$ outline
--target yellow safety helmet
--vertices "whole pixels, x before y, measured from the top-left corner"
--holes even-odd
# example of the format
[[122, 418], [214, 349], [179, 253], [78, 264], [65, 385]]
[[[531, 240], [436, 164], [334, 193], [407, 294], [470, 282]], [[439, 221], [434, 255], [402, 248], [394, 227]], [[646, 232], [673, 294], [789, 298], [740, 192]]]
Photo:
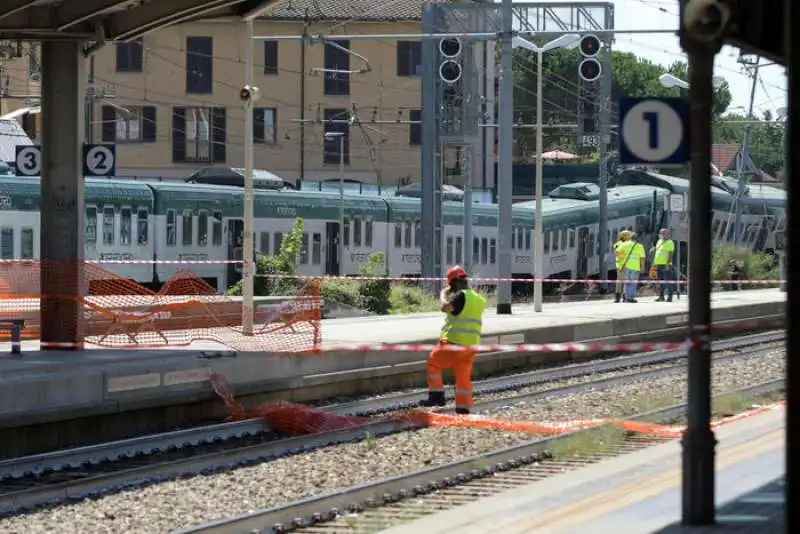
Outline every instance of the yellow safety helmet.
[[629, 238], [631, 234], [631, 231], [627, 230], [621, 230], [619, 233], [619, 238], [623, 239], [625, 238]]

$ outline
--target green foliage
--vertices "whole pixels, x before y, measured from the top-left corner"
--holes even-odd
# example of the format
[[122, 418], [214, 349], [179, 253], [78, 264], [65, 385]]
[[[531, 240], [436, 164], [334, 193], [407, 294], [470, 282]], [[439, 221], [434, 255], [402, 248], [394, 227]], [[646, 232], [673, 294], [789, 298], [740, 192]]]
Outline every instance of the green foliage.
[[[730, 278], [728, 271], [731, 260], [736, 261], [743, 271], [741, 275], [741, 279], [756, 280], [774, 280], [780, 278], [779, 268], [772, 255], [754, 252], [746, 248], [724, 245], [714, 249], [711, 274], [713, 280], [726, 280]], [[765, 288], [770, 286], [750, 284], [742, 284], [740, 288], [745, 289]]]
[[[360, 282], [359, 294], [361, 295], [363, 308], [373, 313], [384, 315], [389, 313], [392, 307], [392, 303], [390, 299], [391, 287], [391, 282], [384, 279], [382, 280], [365, 280]], [[367, 263], [361, 266], [360, 271], [361, 275], [371, 277], [384, 276], [388, 275], [385, 265], [384, 253], [376, 252], [369, 255]]]
[[[294, 228], [283, 236], [279, 252], [275, 255], [261, 255], [256, 258], [256, 275], [275, 274], [292, 275], [302, 246], [303, 222], [302, 218], [296, 218]], [[262, 276], [257, 276], [254, 280], [254, 295], [258, 296], [281, 295], [295, 295], [302, 284], [301, 280], [289, 278], [269, 278]], [[242, 284], [241, 280], [228, 290], [228, 294], [232, 296], [242, 296]]]
[[[767, 122], [775, 119], [768, 110], [763, 113], [763, 119], [749, 125], [748, 144], [748, 150], [754, 162], [760, 169], [774, 177], [782, 177], [785, 158], [785, 123]], [[738, 113], [730, 113], [714, 122], [714, 142], [738, 145], [742, 143], [747, 123], [730, 121], [746, 121], [746, 115]]]
[[[578, 105], [578, 66], [582, 58], [578, 48], [553, 50], [543, 55], [543, 123], [548, 124], [574, 124]], [[611, 101], [615, 102], [622, 96], [681, 96], [681, 89], [663, 87], [659, 81], [659, 75], [670, 73], [684, 80], [688, 79], [686, 63], [676, 62], [668, 66], [658, 65], [629, 53], [614, 51], [612, 55], [613, 75]], [[530, 124], [536, 121], [536, 79], [537, 59], [535, 53], [518, 47], [514, 52], [514, 99], [516, 112], [515, 121]], [[577, 141], [575, 132], [562, 128], [545, 128], [544, 133], [544, 151], [556, 149], [575, 152]], [[515, 154], [521, 162], [526, 160], [535, 153], [535, 134], [534, 130], [520, 129], [515, 132]], [[730, 105], [732, 97], [727, 83], [716, 90], [713, 115], [718, 118]]]
[[420, 287], [401, 284], [396, 284], [392, 286], [390, 296], [392, 314], [408, 314], [413, 313], [438, 311], [441, 306], [436, 298], [429, 294], [424, 292]]

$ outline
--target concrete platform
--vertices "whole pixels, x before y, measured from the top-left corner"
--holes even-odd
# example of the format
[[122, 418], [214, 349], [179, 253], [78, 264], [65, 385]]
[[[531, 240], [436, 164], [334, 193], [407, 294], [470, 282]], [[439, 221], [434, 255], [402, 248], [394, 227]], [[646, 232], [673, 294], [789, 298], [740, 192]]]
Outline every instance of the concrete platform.
[[[299, 401], [392, 387], [422, 385], [426, 353], [377, 351], [306, 354], [232, 352], [214, 342], [197, 343], [185, 350], [133, 350], [39, 351], [36, 342], [25, 342], [21, 357], [0, 356], [0, 430], [145, 409], [160, 409], [162, 414], [174, 406], [213, 401], [217, 399], [208, 382], [210, 372], [224, 375], [234, 387], [237, 395], [259, 395], [252, 402], [274, 397]], [[484, 330], [486, 343], [536, 343], [601, 340], [609, 343], [646, 340], [670, 335], [676, 339], [684, 339], [688, 302], [658, 303], [642, 300], [637, 305], [597, 301], [544, 305], [544, 312], [536, 314], [530, 306], [515, 306], [513, 315], [497, 316], [492, 309], [486, 313]], [[322, 338], [326, 347], [349, 343], [396, 343], [431, 342], [436, 339], [442, 318], [440, 313], [401, 316], [322, 320]], [[769, 289], [715, 294], [713, 304], [715, 322], [726, 322], [784, 315], [785, 293]], [[497, 371], [537, 361], [587, 356], [586, 354], [524, 353], [480, 354], [475, 372]], [[215, 410], [180, 415], [217, 417], [223, 412], [218, 402]]]
[[783, 531], [783, 481], [785, 462], [785, 409], [777, 409], [721, 427], [717, 432], [717, 480], [718, 526], [687, 529], [679, 526], [681, 499], [681, 448], [678, 440], [612, 459], [444, 512], [384, 530], [382, 534], [440, 534], [456, 532], [460, 534], [571, 534], [580, 533], [603, 534], [665, 534], [725, 532], [748, 534], [777, 534]]

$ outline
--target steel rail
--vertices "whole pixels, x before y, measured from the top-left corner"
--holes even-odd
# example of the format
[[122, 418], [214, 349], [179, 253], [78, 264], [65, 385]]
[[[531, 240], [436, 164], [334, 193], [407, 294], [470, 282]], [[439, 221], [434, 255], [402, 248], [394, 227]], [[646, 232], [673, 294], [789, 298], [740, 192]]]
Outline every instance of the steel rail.
[[[46, 453], [0, 461], [0, 481], [36, 476], [71, 469], [82, 468], [164, 452], [246, 437], [268, 437], [270, 430], [261, 418], [198, 427]], [[686, 358], [686, 350], [675, 350], [635, 354], [583, 363], [486, 379], [475, 383], [475, 396], [497, 393], [544, 383], [624, 370], [637, 367], [680, 361]], [[391, 394], [383, 397], [318, 407], [320, 410], [341, 415], [370, 416], [402, 410], [416, 406], [425, 396], [424, 390]], [[779, 342], [785, 338], [783, 332], [766, 332], [712, 343], [713, 351], [741, 350], [749, 346]], [[452, 394], [448, 392], [448, 398], [452, 398]]]
[[[98, 473], [80, 473], [73, 479], [51, 484], [36, 478], [32, 487], [28, 487], [28, 479], [9, 481], [0, 488], [0, 515], [7, 515], [23, 509], [67, 499], [77, 499], [103, 492], [163, 481], [178, 476], [188, 476], [208, 473], [237, 466], [243, 466], [312, 450], [322, 447], [363, 440], [368, 436], [379, 436], [421, 428], [421, 424], [384, 418], [379, 420], [336, 431], [278, 440], [171, 460], [167, 462], [153, 462], [148, 456], [141, 459], [148, 464], [129, 468], [112, 463], [110, 467], [122, 467], [118, 470]], [[682, 372], [686, 369], [683, 362], [668, 367], [596, 380], [568, 386], [546, 389], [475, 404], [474, 409], [478, 412], [512, 404], [568, 396], [591, 390], [604, 390], [633, 381], [657, 378]], [[717, 357], [714, 361], [729, 361], [745, 357], [752, 357], [752, 352]], [[432, 411], [447, 412], [448, 407]]]
[[[551, 458], [550, 448], [556, 443], [575, 436], [598, 430], [594, 427], [545, 438], [540, 438], [439, 466], [427, 468], [410, 473], [328, 493], [270, 508], [183, 529], [173, 534], [197, 534], [280, 533], [333, 520], [339, 517], [341, 513], [348, 511], [357, 513], [365, 509], [376, 508], [411, 497], [415, 497], [520, 467]], [[671, 422], [684, 416], [687, 404], [683, 403], [639, 414], [628, 419], [658, 422]], [[755, 396], [784, 390], [785, 379], [775, 379], [744, 388], [719, 394], [714, 397], [732, 394]], [[475, 470], [475, 465], [485, 466]]]

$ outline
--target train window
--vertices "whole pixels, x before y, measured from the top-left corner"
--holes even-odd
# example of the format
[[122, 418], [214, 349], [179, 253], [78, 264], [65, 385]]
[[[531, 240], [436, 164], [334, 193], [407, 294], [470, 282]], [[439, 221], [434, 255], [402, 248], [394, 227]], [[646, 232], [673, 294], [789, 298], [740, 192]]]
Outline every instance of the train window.
[[516, 237], [519, 231], [518, 229], [514, 228], [513, 230], [512, 228], [511, 246], [512, 250], [516, 249]]
[[273, 254], [275, 255], [279, 254], [282, 244], [283, 238], [283, 234], [280, 232], [274, 232], [273, 237]]
[[356, 247], [360, 247], [362, 242], [362, 221], [357, 218], [352, 219], [353, 231], [353, 245]]
[[5, 259], [14, 259], [14, 229], [9, 227], [5, 227], [0, 230], [0, 258]]
[[473, 255], [472, 262], [474, 264], [479, 264], [480, 256], [480, 241], [477, 237], [473, 239], [473, 246], [472, 257]]
[[451, 265], [455, 263], [454, 258], [454, 240], [452, 236], [448, 236], [446, 239], [446, 264]]
[[364, 237], [364, 245], [367, 247], [373, 247], [373, 221], [369, 219], [365, 220]]
[[421, 221], [417, 220], [418, 221], [414, 221], [414, 246], [417, 247], [421, 247]]
[[570, 228], [568, 231], [569, 235], [569, 248], [574, 249], [576, 245], [576, 232], [574, 228]]
[[26, 227], [21, 229], [20, 251], [21, 249], [21, 259], [34, 259], [34, 232], [33, 228]]
[[[213, 210], [212, 215], [212, 246], [222, 246], [222, 229], [223, 215], [221, 210]], [[270, 252], [266, 249], [262, 251], [267, 254]]]
[[524, 233], [523, 229], [519, 229], [518, 233], [517, 234], [517, 249], [522, 250], [523, 248], [523, 233]]
[[[208, 242], [208, 214], [207, 210], [199, 210], [198, 215], [198, 246], [207, 246]], [[255, 233], [254, 236], [255, 239]]]
[[595, 239], [595, 235], [594, 233], [590, 233], [588, 240], [587, 251], [587, 257], [591, 257], [594, 256]]
[[120, 229], [119, 236], [120, 234], [119, 245], [129, 246], [131, 244], [132, 222], [132, 212], [131, 208], [123, 207], [120, 212]]
[[[617, 228], [614, 228], [612, 231], [611, 229], [612, 237], [609, 241], [610, 244], [614, 243], [618, 238], [619, 240], [619, 232]], [[613, 238], [613, 242], [612, 240]]]
[[350, 233], [351, 221], [347, 218], [345, 218], [343, 228], [343, 247], [350, 247]]
[[148, 228], [149, 222], [149, 213], [147, 208], [139, 208], [137, 211], [137, 244], [141, 246], [146, 246], [148, 243], [148, 236], [149, 232]]
[[303, 233], [301, 241], [300, 262], [302, 264], [307, 264], [309, 259], [309, 238], [308, 233]]
[[482, 238], [481, 241], [481, 264], [487, 264], [488, 260], [488, 239], [486, 238]]
[[394, 242], [395, 248], [400, 248], [402, 245], [402, 223], [398, 222], [394, 224], [395, 230], [395, 237]]
[[463, 238], [459, 236], [455, 238], [455, 263], [463, 263], [462, 255], [463, 256], [462, 250], [463, 246]]
[[270, 236], [269, 232], [261, 232], [260, 237], [259, 252], [263, 255], [270, 255], [269, 238]]
[[103, 212], [103, 245], [113, 245], [115, 238], [115, 215], [113, 207], [104, 207]]
[[565, 229], [561, 231], [561, 248], [562, 252], [567, 250], [568, 242], [568, 233], [566, 229]]
[[544, 253], [549, 253], [550, 250], [551, 232], [547, 231], [545, 232], [544, 233]]
[[193, 215], [191, 210], [184, 210], [182, 213], [182, 244], [185, 246], [191, 246], [193, 241]]
[[557, 252], [559, 249], [559, 234], [560, 230], [557, 229], [552, 231], [551, 248], [552, 252]]
[[490, 248], [489, 253], [489, 260], [490, 264], [495, 264], [497, 259], [496, 255], [497, 251], [497, 246], [496, 239], [492, 238], [489, 243]]
[[532, 242], [532, 230], [530, 229], [526, 229], [525, 232], [525, 249], [527, 250], [531, 250]]
[[409, 221], [404, 224], [404, 244], [405, 248], [410, 248], [412, 245], [412, 223], [413, 222]]
[[321, 233], [314, 233], [312, 236], [312, 262], [315, 266], [321, 264], [321, 256], [322, 238]]
[[97, 239], [97, 208], [92, 206], [93, 207], [86, 207], [85, 212], [85, 243], [89, 245], [96, 245]]
[[175, 210], [167, 210], [166, 217], [166, 244], [169, 246], [174, 246], [176, 243], [176, 218], [177, 218]]

